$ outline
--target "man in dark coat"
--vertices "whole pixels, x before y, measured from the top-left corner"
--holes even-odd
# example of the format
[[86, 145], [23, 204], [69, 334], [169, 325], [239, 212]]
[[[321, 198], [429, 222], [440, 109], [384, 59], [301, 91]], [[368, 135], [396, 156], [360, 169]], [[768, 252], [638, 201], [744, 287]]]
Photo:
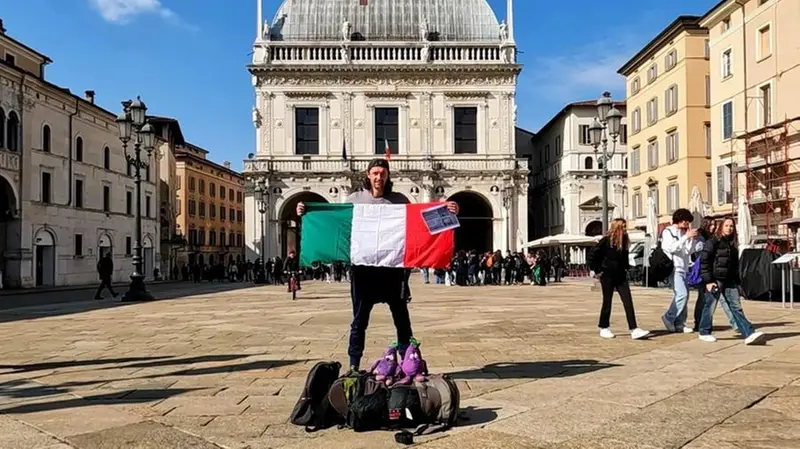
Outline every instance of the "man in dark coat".
[[115, 299], [118, 295], [114, 290], [112, 286], [112, 278], [114, 270], [114, 265], [112, 257], [110, 253], [108, 253], [97, 262], [97, 271], [101, 282], [96, 291], [94, 299], [99, 300], [103, 300], [102, 293], [104, 288], [107, 288]]

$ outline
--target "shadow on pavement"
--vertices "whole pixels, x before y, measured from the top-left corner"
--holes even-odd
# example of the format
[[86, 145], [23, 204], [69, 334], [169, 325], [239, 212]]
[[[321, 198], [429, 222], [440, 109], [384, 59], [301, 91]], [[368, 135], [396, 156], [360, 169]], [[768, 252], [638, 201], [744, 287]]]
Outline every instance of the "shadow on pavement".
[[[109, 394], [102, 394], [80, 398], [76, 397], [67, 398], [60, 400], [15, 405], [4, 409], [0, 409], [0, 413], [9, 414], [17, 414], [32, 413], [98, 405], [103, 405], [112, 403], [116, 405], [140, 403], [152, 402], [155, 395], [158, 399], [164, 399], [197, 390], [197, 388], [190, 389], [168, 389], [146, 390], [131, 390]], [[141, 397], [139, 393], [143, 394]]]
[[[119, 302], [111, 299], [99, 300], [90, 299], [95, 291], [79, 290], [74, 291], [50, 292], [39, 294], [11, 295], [0, 297], [0, 323], [34, 319], [73, 314], [139, 304], [135, 302]], [[229, 283], [213, 284], [209, 283], [193, 284], [185, 283], [173, 283], [157, 284], [150, 287], [150, 291], [157, 300], [168, 300], [220, 292], [233, 291], [261, 287], [248, 283]], [[124, 290], [118, 293], [124, 294]]]
[[489, 423], [497, 419], [498, 415], [495, 411], [501, 408], [483, 408], [471, 406], [459, 410], [457, 427], [464, 427], [477, 426]]
[[[165, 359], [170, 356], [163, 356], [159, 357], [153, 356], [151, 357], [132, 357], [104, 359], [74, 360], [64, 361], [46, 362], [18, 365], [6, 365], [0, 364], [0, 370], [10, 370], [15, 373], [24, 372], [30, 372], [46, 370], [54, 370], [66, 368], [84, 367], [107, 364], [121, 364], [133, 362], [140, 362], [154, 360], [158, 360], [169, 363], [166, 364], [174, 364], [174, 362]], [[126, 365], [129, 367], [135, 367], [138, 365]]]
[[[34, 381], [26, 379], [16, 379], [0, 382], [0, 402], [6, 408], [0, 408], [0, 413], [27, 413], [104, 404], [144, 403], [168, 398], [199, 389], [162, 388], [156, 389], [145, 388], [139, 389], [134, 388], [81, 398], [72, 396], [71, 388], [82, 387], [96, 387], [102, 384], [124, 381], [134, 381], [141, 380], [143, 387], [153, 380], [178, 376], [198, 376], [256, 370], [266, 370], [304, 362], [308, 360], [267, 360], [206, 367], [191, 368], [185, 366], [200, 363], [218, 363], [249, 357], [258, 356], [258, 354], [242, 354], [240, 355], [214, 355], [185, 358], [172, 358], [165, 360], [154, 361], [149, 365], [145, 362], [126, 365], [125, 360], [139, 360], [135, 358], [127, 359], [117, 359], [115, 369], [157, 367], [180, 365], [184, 368], [176, 371], [140, 376], [133, 375], [119, 379], [99, 378], [95, 380], [70, 381], [52, 385], [45, 384], [47, 377], [39, 377]], [[67, 361], [59, 365], [54, 361], [47, 369], [91, 366], [91, 359], [71, 363]], [[42, 368], [41, 364], [13, 366], [18, 372], [32, 372]], [[107, 363], [116, 363], [111, 359], [93, 361], [99, 365]], [[100, 369], [112, 369], [112, 367], [104, 367]]]
[[797, 337], [800, 336], [800, 332], [787, 332], [773, 333], [766, 331], [764, 337], [764, 343], [768, 342], [781, 339]]
[[570, 377], [621, 365], [600, 362], [595, 360], [569, 360], [567, 361], [519, 362], [507, 362], [488, 364], [484, 368], [447, 373], [455, 379], [534, 379], [554, 377]]

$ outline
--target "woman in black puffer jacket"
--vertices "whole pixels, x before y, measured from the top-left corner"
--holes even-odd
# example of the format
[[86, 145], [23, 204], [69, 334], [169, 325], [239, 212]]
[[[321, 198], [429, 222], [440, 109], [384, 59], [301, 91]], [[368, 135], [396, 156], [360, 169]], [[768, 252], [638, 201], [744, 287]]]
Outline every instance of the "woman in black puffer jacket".
[[762, 340], [763, 333], [754, 331], [753, 327], [744, 315], [740, 300], [738, 288], [740, 284], [739, 265], [739, 255], [735, 222], [733, 218], [727, 217], [723, 221], [716, 234], [704, 244], [700, 254], [700, 273], [706, 293], [703, 302], [703, 309], [700, 327], [700, 339], [707, 342], [713, 342], [717, 339], [711, 334], [713, 317], [717, 302], [721, 299], [725, 301], [741, 334], [745, 337], [745, 344], [753, 344]]
[[650, 332], [637, 327], [635, 313], [630, 289], [627, 279], [627, 271], [629, 267], [629, 240], [626, 229], [626, 221], [622, 219], [614, 219], [610, 225], [609, 232], [600, 241], [592, 254], [589, 264], [590, 268], [599, 277], [602, 288], [602, 304], [599, 322], [600, 336], [604, 338], [614, 338], [615, 336], [610, 329], [611, 302], [614, 290], [618, 292], [622, 301], [631, 335], [634, 340], [646, 337]]

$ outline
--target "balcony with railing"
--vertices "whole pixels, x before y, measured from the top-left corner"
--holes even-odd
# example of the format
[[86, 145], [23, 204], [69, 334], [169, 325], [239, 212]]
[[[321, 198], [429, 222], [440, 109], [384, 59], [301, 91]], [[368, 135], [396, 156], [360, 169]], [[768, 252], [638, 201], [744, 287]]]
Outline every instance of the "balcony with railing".
[[[393, 171], [419, 172], [432, 171], [457, 172], [492, 173], [518, 171], [528, 173], [528, 160], [524, 158], [518, 158], [506, 156], [467, 157], [461, 156], [430, 157], [420, 156], [393, 156], [390, 163]], [[257, 158], [244, 161], [244, 173], [266, 173], [335, 174], [351, 171], [364, 171], [373, 157], [357, 157], [349, 159], [303, 156]]]
[[347, 44], [310, 42], [304, 43], [265, 42], [256, 46], [255, 64], [279, 66], [284, 65], [335, 65], [339, 64], [370, 65], [376, 64], [387, 65], [428, 64], [498, 64], [514, 62], [513, 47], [503, 46], [496, 43], [463, 43], [459, 44], [449, 43], [366, 43], [352, 42]]

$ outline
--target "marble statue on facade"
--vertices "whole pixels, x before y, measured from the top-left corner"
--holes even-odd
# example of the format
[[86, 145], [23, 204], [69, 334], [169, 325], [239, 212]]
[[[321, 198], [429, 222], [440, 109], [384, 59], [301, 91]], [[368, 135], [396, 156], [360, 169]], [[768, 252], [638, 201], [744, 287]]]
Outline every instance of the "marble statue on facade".
[[264, 40], [270, 40], [271, 38], [271, 29], [269, 20], [265, 20], [264, 19], [262, 36]]
[[351, 25], [349, 21], [345, 19], [345, 20], [342, 24], [341, 28], [342, 40], [346, 41], [350, 41], [351, 39]]
[[426, 19], [422, 19], [419, 26], [420, 40], [423, 41], [427, 41], [429, 32], [428, 24]]
[[499, 25], [499, 36], [501, 41], [506, 43], [509, 39], [509, 33], [508, 26], [505, 20], [503, 20]]
[[339, 51], [340, 53], [340, 58], [345, 64], [349, 64], [350, 62], [350, 53], [349, 48], [346, 44], [342, 44]]
[[260, 113], [257, 107], [255, 105], [252, 109], [252, 119], [253, 123], [256, 128], [259, 128], [261, 124], [261, 118]]
[[427, 44], [422, 47], [421, 52], [420, 60], [423, 62], [429, 62], [430, 54], [430, 45]]

